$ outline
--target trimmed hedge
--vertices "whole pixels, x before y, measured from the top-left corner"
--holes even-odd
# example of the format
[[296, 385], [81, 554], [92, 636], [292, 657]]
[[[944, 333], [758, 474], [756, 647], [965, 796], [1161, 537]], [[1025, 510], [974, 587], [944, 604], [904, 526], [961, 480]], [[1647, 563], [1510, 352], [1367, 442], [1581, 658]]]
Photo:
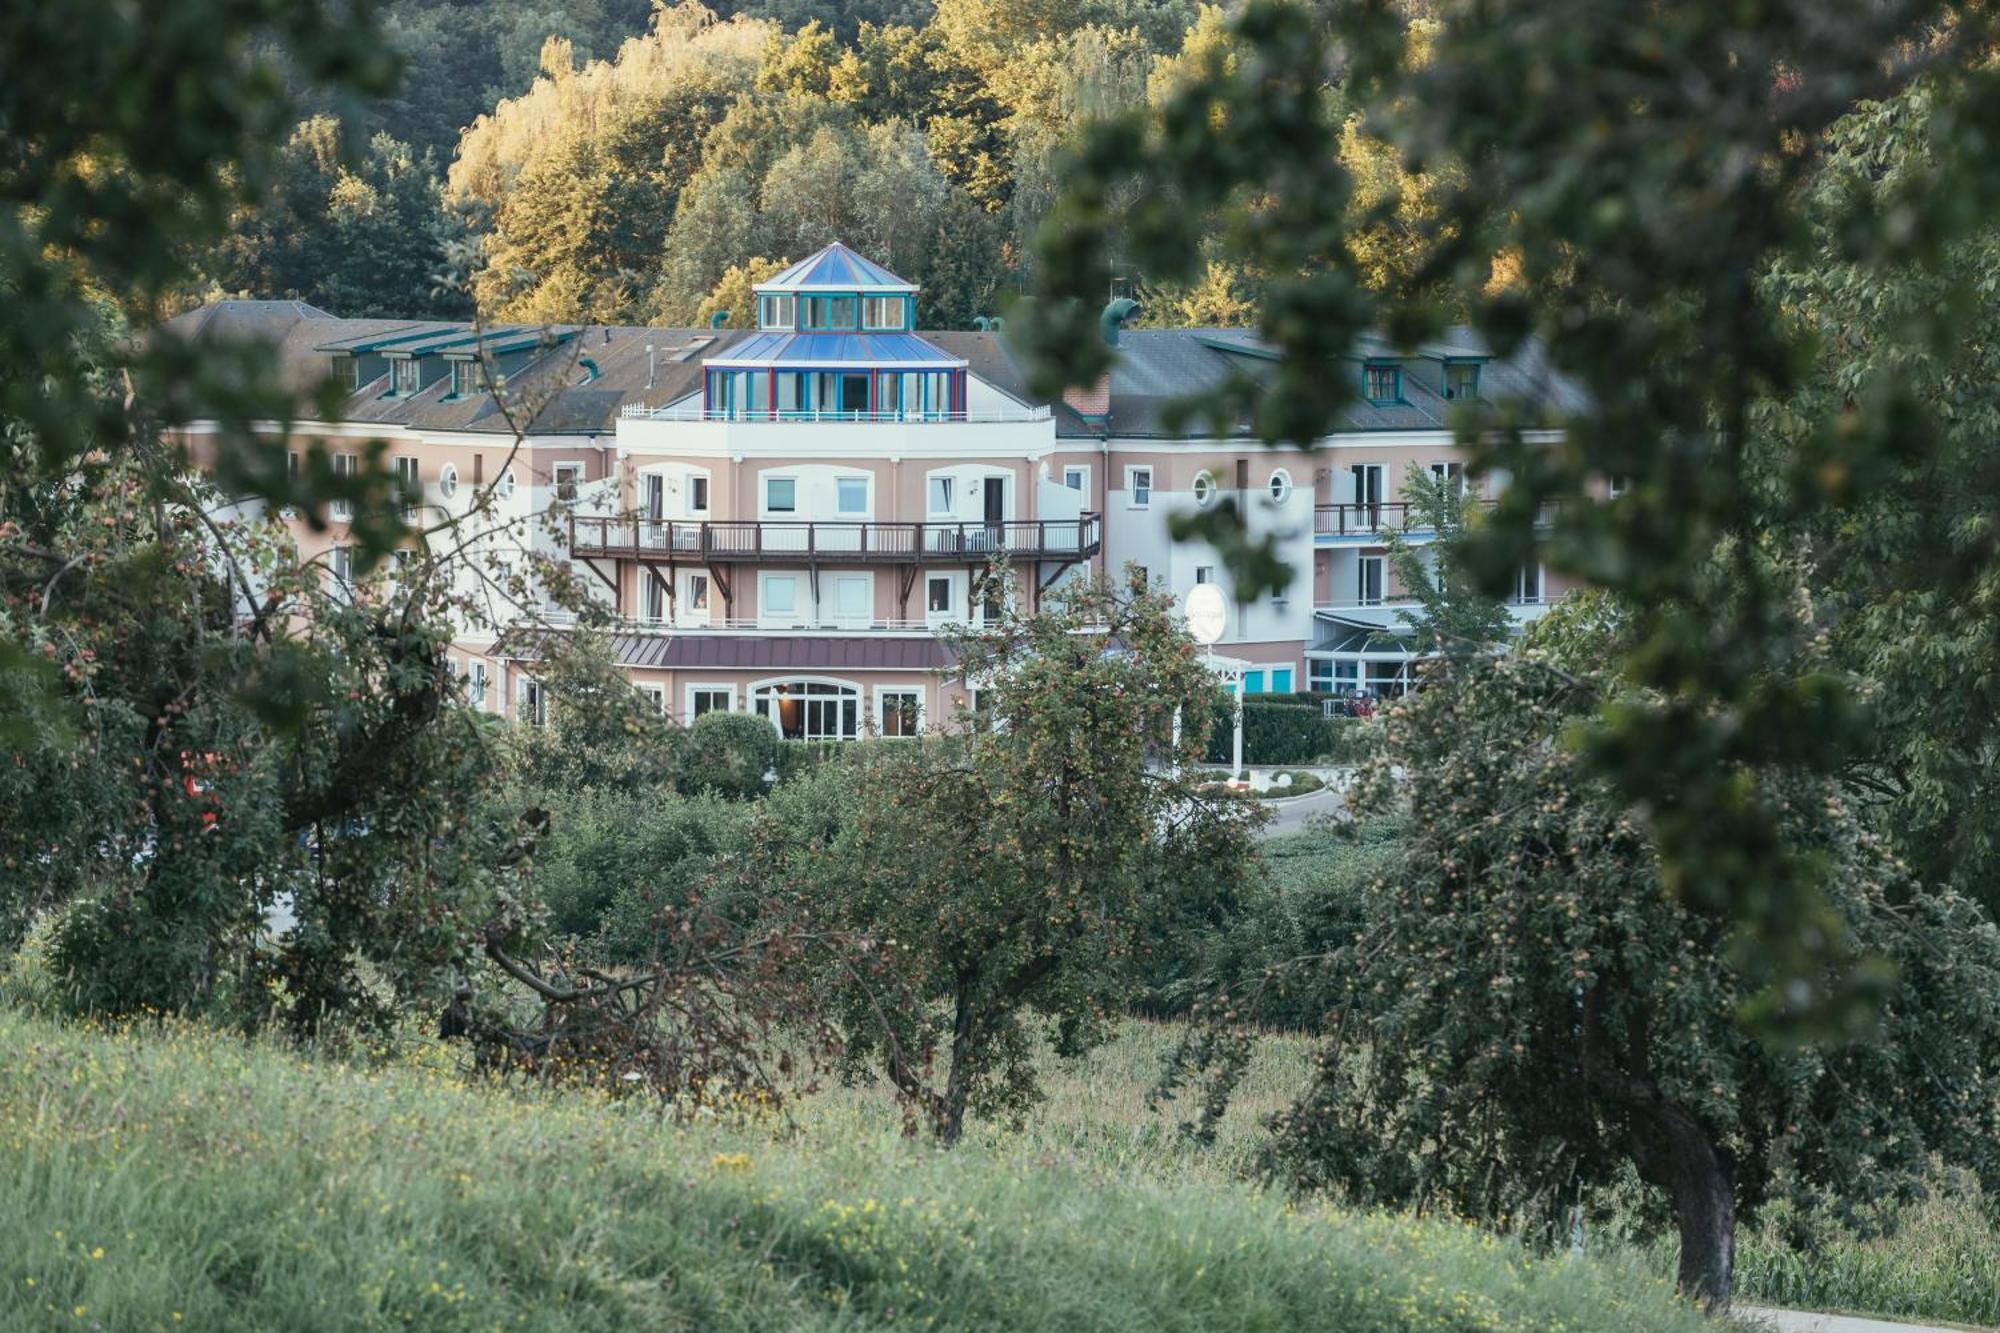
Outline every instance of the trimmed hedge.
[[[1260, 765], [1281, 765], [1352, 761], [1360, 756], [1363, 745], [1360, 729], [1365, 724], [1353, 718], [1325, 717], [1315, 704], [1272, 702], [1253, 697], [1243, 703], [1244, 763]], [[1234, 722], [1232, 700], [1220, 694], [1214, 704], [1207, 756], [1210, 763], [1229, 763], [1232, 756]]]

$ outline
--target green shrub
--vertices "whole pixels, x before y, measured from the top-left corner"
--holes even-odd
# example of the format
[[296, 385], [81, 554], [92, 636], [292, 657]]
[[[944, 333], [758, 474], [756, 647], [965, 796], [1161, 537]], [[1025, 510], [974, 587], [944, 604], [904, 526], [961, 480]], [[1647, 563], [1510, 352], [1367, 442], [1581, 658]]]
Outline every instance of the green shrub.
[[777, 766], [781, 744], [775, 729], [768, 720], [749, 712], [708, 712], [695, 719], [681, 748], [678, 785], [684, 793], [710, 791], [727, 798], [743, 799], [761, 795], [766, 788], [765, 774]]
[[1237, 1001], [1250, 1021], [1271, 1027], [1313, 1029], [1337, 998], [1345, 981], [1321, 965], [1295, 961], [1319, 957], [1350, 940], [1366, 923], [1372, 885], [1393, 863], [1396, 833], [1393, 823], [1373, 821], [1273, 838], [1262, 847], [1266, 873], [1205, 923], [1187, 923], [1203, 930], [1199, 949], [1180, 959], [1178, 975], [1152, 975], [1154, 1011], [1176, 1015], [1205, 995], [1226, 992]]
[[692, 797], [587, 790], [568, 794], [549, 794], [538, 802], [551, 810], [550, 824], [535, 856], [534, 882], [550, 915], [550, 929], [558, 935], [600, 940], [608, 957], [619, 961], [642, 957], [650, 921], [668, 893], [678, 900], [717, 854], [734, 845], [750, 819], [750, 808], [709, 793]]
[[[1244, 763], [1266, 765], [1357, 761], [1365, 753], [1365, 720], [1324, 716], [1318, 705], [1272, 702], [1256, 697], [1243, 704]], [[1210, 763], [1229, 763], [1232, 757], [1234, 724], [1232, 700], [1220, 694], [1214, 707], [1207, 757]]]

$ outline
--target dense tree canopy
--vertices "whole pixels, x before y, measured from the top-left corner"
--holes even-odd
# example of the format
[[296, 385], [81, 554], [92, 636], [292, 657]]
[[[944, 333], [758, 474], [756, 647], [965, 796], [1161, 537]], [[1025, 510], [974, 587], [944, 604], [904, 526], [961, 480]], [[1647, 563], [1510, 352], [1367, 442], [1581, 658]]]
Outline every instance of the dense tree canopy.
[[1403, 814], [1403, 838], [1358, 931], [1328, 969], [1346, 984], [1311, 1093], [1279, 1122], [1273, 1160], [1292, 1179], [1399, 1204], [1421, 1203], [1561, 1232], [1576, 1204], [1629, 1171], [1660, 1191], [1681, 1236], [1681, 1286], [1706, 1301], [1728, 1302], [1735, 1218], [1777, 1195], [1831, 1188], [1856, 1213], [1921, 1188], [1934, 1151], [2000, 1181], [2000, 932], [1971, 900], [1920, 887], [1829, 778], [1781, 779], [1770, 796], [1788, 842], [1825, 865], [1837, 925], [1891, 977], [1877, 1029], [1861, 1040], [1805, 1050], [1768, 1045], [1734, 1019], [1756, 976], [1739, 965], [1728, 924], [1677, 903], [1663, 891], [1658, 853], [1610, 784], [1555, 740], [1625, 689], [1608, 671], [1622, 619], [1595, 597], [1554, 609], [1514, 655], [1460, 657], [1395, 711], [1372, 775], [1374, 797]]

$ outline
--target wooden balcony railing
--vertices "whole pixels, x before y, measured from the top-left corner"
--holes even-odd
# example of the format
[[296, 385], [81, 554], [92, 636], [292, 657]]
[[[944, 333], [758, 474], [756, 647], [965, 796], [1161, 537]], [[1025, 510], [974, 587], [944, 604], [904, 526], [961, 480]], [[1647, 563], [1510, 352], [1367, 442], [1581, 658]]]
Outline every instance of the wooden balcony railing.
[[983, 522], [913, 522], [681, 520], [571, 516], [570, 553], [578, 557], [735, 562], [799, 561], [834, 564], [912, 563], [980, 563], [1000, 554], [1016, 559], [1073, 561], [1097, 554], [1103, 540], [1100, 515], [1086, 512], [1080, 518]]

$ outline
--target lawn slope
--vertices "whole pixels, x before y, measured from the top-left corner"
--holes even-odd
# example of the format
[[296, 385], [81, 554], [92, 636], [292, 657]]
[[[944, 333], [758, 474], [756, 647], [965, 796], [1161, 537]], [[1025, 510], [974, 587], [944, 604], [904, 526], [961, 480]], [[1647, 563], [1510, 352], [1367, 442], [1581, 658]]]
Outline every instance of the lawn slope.
[[1286, 1208], [1280, 1200], [1236, 1183], [1152, 1175], [994, 1134], [949, 1156], [901, 1137], [842, 1097], [808, 1111], [795, 1134], [720, 1125], [674, 1126], [638, 1109], [585, 1098], [465, 1087], [442, 1059], [372, 1068], [313, 1060], [187, 1027], [106, 1032], [57, 1026], [0, 1008], [0, 1145], [0, 1328], [152, 1329], [825, 1329], [893, 1324], [944, 1329], [1620, 1330], [1624, 1333], [1700, 1328], [1655, 1282], [1578, 1262], [1531, 1262], [1509, 1244], [1449, 1225]]

